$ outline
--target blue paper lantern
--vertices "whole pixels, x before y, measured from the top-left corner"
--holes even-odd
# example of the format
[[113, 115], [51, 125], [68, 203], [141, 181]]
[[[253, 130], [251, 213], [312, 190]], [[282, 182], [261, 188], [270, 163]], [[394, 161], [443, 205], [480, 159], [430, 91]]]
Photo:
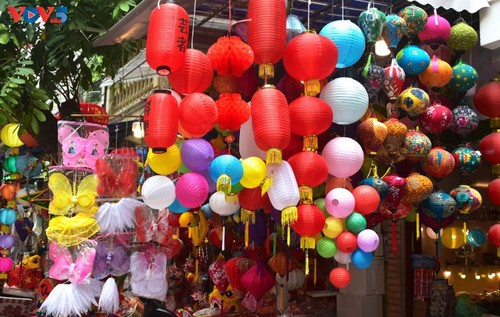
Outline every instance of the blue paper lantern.
[[450, 216], [455, 212], [457, 208], [455, 199], [447, 193], [440, 191], [438, 191], [433, 193], [422, 202], [421, 206], [424, 213], [428, 216], [435, 220], [441, 220]]
[[466, 238], [468, 244], [472, 247], [479, 247], [483, 245], [486, 241], [486, 235], [484, 231], [478, 228], [475, 228], [468, 231]]
[[373, 253], [371, 252], [367, 252], [361, 250], [361, 249], [357, 249], [352, 253], [351, 257], [351, 261], [354, 267], [358, 268], [359, 269], [365, 269], [369, 267], [373, 261]]
[[239, 159], [231, 155], [225, 154], [215, 158], [210, 165], [209, 171], [211, 179], [216, 183], [217, 191], [222, 191], [228, 195], [231, 191], [231, 184], [237, 184], [241, 179], [243, 175], [243, 169], [242, 164]]
[[201, 208], [202, 212], [203, 212], [205, 217], [208, 219], [210, 219], [213, 213], [213, 212], [210, 207], [209, 203], [204, 204]]
[[182, 205], [180, 203], [177, 198], [176, 198], [173, 203], [169, 206], [168, 207], [169, 210], [175, 213], [182, 213], [189, 210], [189, 208]]
[[349, 20], [338, 20], [326, 24], [321, 30], [319, 34], [328, 38], [334, 42], [338, 50], [338, 59], [336, 67], [339, 68], [345, 68], [354, 65], [361, 57], [365, 49], [365, 39], [363, 33], [360, 28]]
[[399, 66], [404, 70], [405, 74], [410, 75], [417, 75], [425, 70], [429, 66], [430, 62], [430, 58], [427, 52], [414, 45], [410, 45], [405, 48], [399, 51], [396, 57]]
[[0, 223], [9, 226], [13, 224], [14, 224], [17, 218], [17, 213], [15, 210], [8, 208], [1, 208], [0, 211]]

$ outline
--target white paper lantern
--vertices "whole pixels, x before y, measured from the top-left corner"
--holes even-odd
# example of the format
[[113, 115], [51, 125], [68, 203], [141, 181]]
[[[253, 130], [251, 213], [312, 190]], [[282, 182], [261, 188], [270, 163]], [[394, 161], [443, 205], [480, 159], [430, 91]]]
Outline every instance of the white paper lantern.
[[260, 149], [256, 144], [254, 137], [252, 125], [252, 120], [251, 118], [243, 124], [240, 129], [239, 138], [239, 151], [242, 159], [254, 156], [258, 157], [264, 160], [266, 159], [266, 152]]
[[209, 202], [210, 209], [221, 216], [230, 216], [234, 214], [238, 211], [240, 207], [239, 201], [237, 195], [227, 195], [220, 191], [217, 191], [210, 197]]
[[334, 256], [334, 258], [339, 264], [343, 264], [345, 265], [350, 263], [351, 262], [351, 258], [352, 252], [350, 253], [346, 253], [339, 251], [337, 251]]
[[330, 105], [334, 113], [333, 122], [338, 124], [347, 125], [357, 121], [366, 113], [369, 103], [368, 93], [362, 84], [351, 78], [345, 77], [341, 77], [333, 80], [326, 84], [322, 90], [320, 96], [320, 98]]
[[175, 186], [173, 182], [168, 177], [160, 175], [156, 175], [147, 179], [142, 186], [141, 192], [144, 203], [150, 207], [156, 209], [163, 209], [168, 207], [174, 202], [175, 198]]
[[277, 272], [276, 277], [276, 281], [280, 286], [283, 285], [283, 287], [289, 291], [293, 291], [294, 290], [300, 288], [304, 285], [305, 279], [305, 272], [299, 269], [296, 269], [288, 273], [288, 281], [286, 275], [282, 277]]
[[273, 167], [272, 178], [272, 184], [267, 192], [271, 203], [274, 208], [278, 210], [283, 210], [288, 207], [295, 206], [300, 202], [300, 194], [297, 182], [293, 170], [287, 161], [282, 161], [281, 165]]
[[322, 154], [327, 163], [329, 174], [337, 177], [344, 178], [350, 177], [360, 170], [364, 160], [364, 155], [362, 147], [356, 141], [351, 138], [345, 137], [336, 137], [328, 142], [323, 149]]

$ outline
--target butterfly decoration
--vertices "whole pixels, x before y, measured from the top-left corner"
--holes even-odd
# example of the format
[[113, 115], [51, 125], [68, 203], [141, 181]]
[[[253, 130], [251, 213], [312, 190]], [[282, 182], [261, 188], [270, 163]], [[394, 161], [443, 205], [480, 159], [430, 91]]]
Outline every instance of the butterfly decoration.
[[76, 183], [71, 184], [68, 178], [63, 173], [54, 173], [49, 178], [49, 182], [48, 186], [53, 193], [53, 198], [49, 205], [49, 213], [56, 215], [67, 215], [73, 213], [80, 213], [92, 215], [98, 210], [95, 202], [97, 183], [97, 178], [93, 175], [86, 176], [79, 184], [76, 190]]
[[62, 153], [62, 165], [66, 167], [75, 168], [88, 168], [95, 170], [96, 159], [104, 155], [109, 145], [109, 132], [105, 129], [100, 128], [89, 133], [85, 137], [81, 137], [78, 132], [72, 125], [63, 123], [58, 127], [58, 140], [61, 145]]
[[117, 155], [108, 155], [104, 157], [96, 159], [96, 172], [98, 180], [97, 193], [100, 195], [121, 198], [126, 197], [134, 193], [137, 188], [137, 181], [138, 169], [137, 164], [133, 159]]
[[168, 289], [167, 278], [167, 256], [161, 252], [148, 251], [150, 252], [134, 252], [131, 257], [130, 262], [131, 270], [130, 283], [133, 293], [139, 296], [164, 301]]
[[130, 257], [125, 247], [117, 241], [100, 241], [96, 248], [96, 253], [93, 268], [93, 273], [95, 278], [100, 280], [109, 275], [120, 276], [127, 274], [130, 269]]
[[158, 211], [158, 217], [156, 222], [155, 217], [152, 210], [145, 205], [135, 207], [135, 215], [137, 226], [136, 230], [137, 240], [142, 243], [146, 243], [150, 241], [155, 241], [163, 245], [167, 244], [169, 237], [168, 211], [164, 209]]
[[53, 265], [49, 268], [49, 277], [58, 280], [68, 280], [72, 283], [82, 283], [85, 279], [91, 275], [93, 265], [96, 253], [96, 249], [92, 247], [86, 246], [82, 247], [79, 251], [74, 262], [71, 254], [67, 248], [60, 245], [55, 242], [51, 242], [49, 246], [49, 258], [53, 261]]

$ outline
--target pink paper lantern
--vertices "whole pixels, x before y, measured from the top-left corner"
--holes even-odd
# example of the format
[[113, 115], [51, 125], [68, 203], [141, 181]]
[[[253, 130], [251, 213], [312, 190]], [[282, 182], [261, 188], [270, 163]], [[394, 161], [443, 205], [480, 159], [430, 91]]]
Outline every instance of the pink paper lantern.
[[353, 212], [355, 205], [355, 200], [353, 194], [348, 190], [344, 188], [336, 188], [327, 193], [325, 200], [325, 206], [329, 214], [335, 217], [340, 218], [344, 218], [348, 216]]
[[362, 148], [358, 142], [351, 138], [345, 137], [337, 137], [325, 144], [322, 155], [327, 162], [328, 170], [330, 174], [337, 177], [346, 178], [353, 175], [360, 170], [364, 160], [364, 153]]
[[418, 37], [422, 42], [430, 44], [446, 43], [446, 42], [450, 36], [451, 31], [451, 27], [449, 22], [443, 17], [435, 14], [429, 16], [423, 30], [418, 33]]
[[208, 196], [209, 192], [209, 186], [207, 181], [203, 175], [193, 172], [188, 172], [180, 177], [177, 182], [175, 187], [176, 197], [181, 204], [182, 205], [189, 208], [195, 208], [200, 206], [204, 203]]
[[6, 273], [12, 270], [14, 264], [13, 260], [8, 257], [1, 257], [0, 260], [0, 273]]
[[260, 262], [259, 262], [253, 266], [246, 272], [243, 275], [240, 279], [240, 282], [243, 286], [254, 298], [258, 300], [262, 298], [266, 292], [274, 286], [275, 282], [275, 278], [273, 274]]
[[365, 229], [358, 234], [357, 239], [358, 248], [365, 252], [372, 252], [376, 250], [379, 244], [379, 237], [377, 233], [371, 229]]

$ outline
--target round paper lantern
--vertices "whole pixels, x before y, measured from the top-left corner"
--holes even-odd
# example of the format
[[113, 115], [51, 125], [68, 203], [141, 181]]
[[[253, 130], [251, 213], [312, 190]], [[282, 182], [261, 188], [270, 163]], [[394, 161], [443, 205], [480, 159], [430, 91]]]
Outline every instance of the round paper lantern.
[[180, 215], [179, 220], [179, 226], [183, 228], [186, 228], [192, 224], [194, 220], [194, 216], [192, 212], [184, 212]]
[[500, 134], [499, 130], [495, 130], [497, 131], [491, 133], [485, 137], [480, 141], [479, 148], [480, 151], [485, 160], [492, 164], [492, 173], [496, 175], [500, 175]]
[[401, 122], [396, 118], [390, 118], [384, 122], [387, 128], [387, 135], [384, 141], [384, 145], [386, 149], [389, 153], [394, 153], [398, 151], [402, 148], [404, 143], [407, 131], [406, 125]]
[[222, 36], [207, 50], [207, 55], [213, 67], [220, 76], [228, 76], [241, 77], [246, 70], [253, 64], [254, 58], [254, 54], [250, 46], [241, 40], [241, 38], [237, 36]]
[[194, 49], [186, 49], [185, 57], [183, 65], [177, 70], [168, 76], [168, 80], [174, 90], [182, 94], [190, 94], [196, 92], [200, 93], [206, 90], [211, 84], [213, 77], [213, 70], [210, 59], [201, 51]]
[[369, 44], [374, 43], [380, 36], [382, 32], [383, 27], [386, 21], [386, 17], [384, 13], [376, 8], [372, 7], [361, 13], [358, 18], [358, 24], [364, 35], [366, 40]]
[[385, 198], [384, 202], [389, 209], [394, 212], [398, 209], [400, 203], [406, 192], [406, 179], [395, 174], [388, 174], [381, 179], [387, 183], [389, 189], [388, 194]]
[[183, 164], [190, 170], [196, 172], [203, 172], [208, 170], [212, 161], [214, 158], [214, 151], [212, 145], [207, 141], [203, 139], [199, 138], [194, 138], [185, 141], [182, 143], [180, 153]]
[[233, 194], [227, 195], [220, 191], [217, 191], [210, 196], [209, 203], [210, 209], [214, 212], [221, 216], [230, 216], [234, 214], [239, 210], [240, 206], [238, 196]]
[[[103, 125], [107, 125], [109, 121], [109, 118], [105, 109], [99, 105], [94, 103], [86, 102], [80, 102], [79, 106], [82, 114], [90, 114], [94, 116], [86, 116], [84, 117], [86, 122], [98, 124]], [[99, 115], [99, 114], [103, 116], [96, 116], [94, 115]]]
[[355, 205], [355, 200], [353, 194], [347, 190], [343, 188], [335, 188], [328, 193], [325, 198], [325, 206], [328, 212], [333, 216], [339, 218], [344, 218], [348, 216], [353, 212]]
[[380, 196], [378, 192], [374, 187], [367, 185], [358, 185], [352, 192], [355, 199], [355, 205], [354, 210], [358, 212], [363, 215], [367, 215], [375, 212], [379, 205], [381, 200]]
[[188, 48], [188, 40], [190, 19], [184, 8], [172, 2], [168, 2], [155, 7], [152, 12], [149, 21], [146, 45], [146, 59], [150, 67], [154, 69], [160, 76], [166, 76], [175, 71], [181, 68], [184, 62], [187, 48]]
[[362, 122], [357, 128], [357, 133], [361, 143], [367, 154], [375, 154], [383, 143], [387, 135], [387, 127], [381, 122], [376, 118], [369, 118]]
[[344, 188], [352, 192], [353, 188], [351, 180], [348, 178], [331, 177], [327, 182], [325, 186], [324, 193], [325, 195], [333, 189], [336, 188]]
[[232, 184], [237, 184], [241, 179], [243, 175], [243, 170], [242, 163], [235, 157], [231, 155], [225, 154], [219, 156], [214, 159], [210, 165], [209, 169], [210, 175], [212, 179], [217, 185], [217, 191], [222, 191], [227, 194], [231, 191]]
[[441, 147], [433, 147], [429, 152], [429, 154], [422, 161], [422, 167], [425, 172], [436, 179], [440, 180], [451, 173], [455, 167], [455, 160], [452, 154]]
[[332, 109], [334, 114], [333, 121], [334, 123], [346, 125], [356, 122], [364, 115], [368, 107], [369, 101], [368, 94], [362, 84], [352, 78], [344, 77], [339, 77], [327, 83], [322, 90], [320, 96]]
[[436, 14], [434, 14], [429, 16], [425, 25], [423, 29], [418, 33], [418, 37], [422, 42], [431, 44], [442, 43], [446, 43], [446, 42], [450, 36], [451, 30], [451, 26], [449, 22], [443, 17]]
[[396, 57], [398, 63], [403, 69], [406, 75], [417, 75], [424, 71], [429, 66], [430, 62], [430, 57], [425, 51], [414, 45], [410, 45], [399, 51]]
[[441, 242], [443, 246], [449, 249], [457, 249], [463, 246], [464, 244], [464, 234], [462, 228], [454, 227], [447, 227], [443, 229], [443, 232], [441, 236]]
[[424, 90], [417, 88], [408, 88], [399, 95], [397, 99], [397, 105], [398, 109], [408, 116], [412, 120], [416, 119], [419, 115], [423, 113], [429, 104], [429, 96]]
[[325, 236], [329, 238], [334, 239], [343, 231], [344, 227], [342, 220], [338, 218], [332, 216], [328, 216], [325, 220], [325, 225], [322, 231]]
[[152, 208], [157, 209], [162, 209], [166, 208], [172, 204], [176, 198], [175, 187], [174, 183], [168, 177], [160, 175], [156, 175], [148, 178], [143, 184], [141, 190], [142, 197], [145, 204]]
[[407, 32], [407, 28], [406, 21], [401, 17], [395, 14], [390, 14], [386, 16], [386, 24], [383, 30], [382, 35], [389, 48], [396, 49], [401, 39]]
[[427, 177], [418, 173], [411, 173], [406, 179], [406, 192], [402, 202], [417, 203], [427, 198], [432, 192], [434, 186], [431, 180]]
[[478, 35], [476, 31], [470, 26], [462, 20], [463, 21], [456, 24], [451, 27], [451, 33], [449, 38], [446, 44], [452, 49], [461, 53], [465, 52], [472, 48], [477, 43], [478, 39]]
[[172, 96], [169, 90], [157, 90], [147, 99], [144, 111], [144, 141], [152, 150], [156, 154], [165, 152], [167, 148], [175, 144], [177, 137], [179, 110], [178, 112], [178, 103], [174, 96]]
[[476, 130], [479, 124], [479, 120], [478, 116], [475, 111], [470, 108], [465, 101], [462, 100], [459, 105], [452, 110], [452, 114], [453, 118], [451, 122], [449, 127], [451, 131], [458, 134], [463, 137], [467, 136]]
[[334, 260], [340, 264], [348, 265], [347, 264], [351, 263], [351, 257], [352, 253], [344, 253], [338, 250], [337, 251], [334, 256]]
[[[266, 191], [270, 181], [266, 176], [267, 172], [265, 162], [261, 158], [253, 156], [254, 157], [249, 157], [242, 160], [243, 174], [240, 183], [243, 187], [248, 188], [254, 188], [262, 186], [264, 192]], [[267, 183], [264, 187], [264, 181], [267, 181]]]
[[498, 223], [490, 227], [490, 228], [487, 235], [489, 241], [496, 247], [500, 247], [500, 224]]
[[371, 63], [371, 55], [369, 55], [368, 61], [364, 68], [360, 68], [358, 72], [358, 80], [362, 83], [366, 90], [368, 94], [370, 101], [374, 101], [377, 97], [380, 90], [381, 89], [386, 78], [386, 73], [384, 68], [373, 63]]
[[292, 291], [302, 287], [306, 280], [305, 272], [299, 269], [293, 269], [288, 274], [285, 274], [281, 276], [278, 274], [276, 276], [276, 283], [283, 286], [285, 288], [289, 291]]
[[365, 39], [363, 33], [360, 28], [349, 20], [336, 20], [338, 21], [333, 21], [325, 25], [321, 30], [319, 34], [328, 38], [335, 43], [338, 50], [338, 59], [336, 65], [337, 68], [345, 68], [354, 65], [361, 57], [365, 49]]
[[147, 156], [147, 163], [155, 173], [163, 175], [167, 175], [172, 173], [179, 169], [181, 165], [181, 154], [178, 147], [175, 143], [174, 145], [170, 146], [165, 153], [157, 154], [153, 153], [152, 149], [149, 149]]
[[0, 224], [10, 226], [16, 222], [18, 214], [17, 213], [14, 209], [8, 208], [1, 208], [0, 211]]
[[352, 233], [356, 235], [363, 230], [366, 229], [367, 223], [366, 219], [365, 218], [362, 214], [355, 212], [354, 212], [346, 218], [346, 228]]
[[5, 125], [2, 129], [0, 133], [1, 140], [3, 144], [9, 147], [20, 147], [24, 145], [24, 143], [19, 139], [20, 127], [21, 125], [18, 123], [10, 123]]
[[239, 203], [242, 208], [248, 211], [255, 211], [263, 206], [267, 197], [261, 194], [260, 188], [243, 188], [238, 194]]
[[259, 0], [249, 3], [248, 8], [247, 17], [250, 21], [247, 29], [248, 42], [254, 52], [255, 58], [255, 63], [259, 65], [259, 77], [274, 77], [274, 68], [272, 64], [276, 64], [282, 57], [286, 46], [286, 7], [284, 2], [280, 0]]
[[425, 214], [432, 218], [437, 220], [441, 220], [450, 216], [453, 215], [456, 210], [456, 202], [454, 198], [449, 195], [440, 191], [438, 191], [433, 193], [421, 203], [422, 210]]
[[479, 228], [475, 228], [468, 231], [467, 234], [466, 238], [467, 244], [471, 246], [472, 247], [481, 247], [486, 241], [486, 235], [484, 231]]
[[14, 237], [10, 234], [4, 234], [0, 235], [0, 248], [4, 249], [8, 249], [12, 248], [15, 242], [15, 241]]
[[15, 198], [16, 192], [16, 186], [12, 183], [4, 183], [0, 188], [1, 197], [5, 199], [6, 200], [12, 200]]
[[286, 47], [283, 57], [283, 64], [287, 73], [293, 78], [304, 83], [305, 91], [305, 95], [310, 96], [315, 96], [319, 93], [321, 89], [319, 81], [329, 76], [333, 71], [337, 63], [338, 52], [335, 43], [325, 36], [310, 32], [306, 32], [292, 39]]
[[217, 106], [214, 100], [206, 94], [194, 92], [183, 98], [179, 105], [179, 122], [187, 132], [196, 135], [204, 135], [212, 130], [217, 122], [218, 117]]
[[348, 177], [356, 173], [361, 167], [363, 163], [364, 157], [363, 151], [360, 145], [353, 139], [346, 137], [337, 137], [326, 144], [322, 152], [322, 156], [327, 161], [328, 171], [331, 175], [338, 177]]
[[[168, 207], [169, 211], [171, 211], [174, 213], [181, 214], [184, 212], [189, 210], [190, 209], [186, 207], [180, 204], [181, 203], [177, 200], [179, 199], [175, 199], [172, 204]], [[174, 191], [175, 193], [175, 190]]]
[[474, 97], [474, 105], [477, 111], [486, 116], [492, 118], [490, 125], [495, 128], [499, 126], [499, 123], [500, 111], [494, 106], [500, 97], [500, 81], [492, 81], [480, 87]]
[[489, 183], [487, 189], [487, 194], [488, 198], [492, 204], [496, 205], [500, 205], [500, 178], [497, 178]]
[[197, 173], [193, 172], [189, 172], [182, 175], [177, 181], [175, 188], [176, 197], [182, 205], [189, 208], [193, 208], [200, 207], [205, 201], [208, 198], [209, 188], [208, 184], [205, 178], [201, 175]]
[[481, 152], [474, 150], [468, 146], [464, 147], [460, 147], [455, 149], [451, 152], [455, 160], [455, 167], [462, 178], [467, 178], [471, 174], [479, 169], [481, 162]]
[[419, 121], [422, 127], [426, 132], [434, 134], [439, 134], [446, 130], [451, 123], [452, 119], [452, 114], [450, 109], [438, 103], [434, 103], [434, 104], [426, 108], [423, 113], [419, 117]]
[[434, 55], [431, 60], [429, 65], [424, 71], [419, 74], [419, 79], [423, 84], [429, 88], [439, 88], [443, 87], [449, 83], [452, 77], [452, 69], [450, 65], [446, 62], [440, 59], [435, 55]]
[[373, 253], [369, 252], [365, 252], [359, 249], [356, 249], [351, 256], [352, 265], [358, 269], [365, 269], [369, 267], [373, 261]]
[[0, 260], [0, 272], [2, 273], [6, 273], [12, 270], [14, 266], [14, 264], [13, 260], [8, 257], [1, 257]]
[[294, 173], [302, 194], [302, 199], [308, 201], [302, 203], [312, 203], [312, 187], [316, 187], [323, 183], [328, 178], [328, 168], [327, 163], [323, 157], [315, 152], [308, 151], [304, 151], [296, 154], [289, 158], [288, 161]]
[[404, 142], [404, 147], [406, 151], [406, 158], [414, 162], [416, 162], [423, 158], [427, 156], [432, 146], [430, 139], [424, 134], [418, 130], [411, 130], [407, 132]]
[[250, 117], [250, 109], [247, 103], [242, 99], [240, 94], [233, 93], [233, 94], [224, 93], [220, 95], [219, 99], [215, 102], [217, 107], [219, 128], [223, 130], [228, 130], [232, 131], [239, 130], [242, 124], [246, 122]]
[[476, 70], [471, 66], [462, 62], [461, 58], [458, 63], [452, 68], [452, 76], [450, 82], [450, 87], [454, 90], [460, 93], [465, 93], [475, 85], [476, 85], [478, 78], [478, 74]]
[[358, 247], [357, 244], [357, 237], [353, 233], [346, 231], [340, 234], [335, 240], [338, 250], [345, 253], [351, 253]]
[[301, 236], [301, 248], [309, 248], [307, 249], [315, 248], [315, 240], [314, 236], [322, 231], [324, 227], [325, 223], [325, 217], [319, 208], [315, 205], [302, 204], [297, 207], [297, 219], [291, 226], [294, 231]]
[[324, 238], [319, 239], [317, 243], [316, 244], [316, 249], [319, 255], [324, 258], [332, 258], [335, 254], [337, 252], [337, 248], [334, 241], [331, 239], [327, 237], [322, 237]]
[[414, 5], [411, 5], [404, 8], [399, 12], [399, 16], [405, 20], [407, 27], [407, 34], [410, 39], [424, 29], [428, 19], [427, 13], [421, 8]]
[[398, 64], [395, 58], [391, 58], [391, 65], [385, 68], [385, 80], [383, 81], [382, 88], [390, 101], [394, 103], [401, 92], [403, 87], [406, 75], [404, 70]]
[[379, 244], [379, 237], [377, 233], [371, 229], [365, 229], [358, 234], [357, 239], [357, 244], [359, 248], [360, 249], [365, 252], [372, 252], [376, 250]]
[[337, 267], [332, 270], [329, 275], [329, 279], [333, 286], [339, 288], [343, 288], [349, 285], [349, 284], [351, 280], [351, 275], [349, 271], [342, 267]]
[[262, 159], [266, 159], [266, 152], [262, 150], [256, 145], [253, 133], [252, 124], [252, 118], [251, 118], [242, 125], [239, 134], [239, 142], [238, 140], [240, 154], [243, 159], [254, 156]]
[[291, 133], [290, 122], [290, 118], [288, 106], [285, 95], [271, 85], [264, 87], [253, 95], [252, 100], [251, 115], [255, 141], [258, 146], [261, 150], [266, 151], [266, 163], [269, 164], [281, 163], [282, 157], [281, 150], [287, 147], [290, 142]]

